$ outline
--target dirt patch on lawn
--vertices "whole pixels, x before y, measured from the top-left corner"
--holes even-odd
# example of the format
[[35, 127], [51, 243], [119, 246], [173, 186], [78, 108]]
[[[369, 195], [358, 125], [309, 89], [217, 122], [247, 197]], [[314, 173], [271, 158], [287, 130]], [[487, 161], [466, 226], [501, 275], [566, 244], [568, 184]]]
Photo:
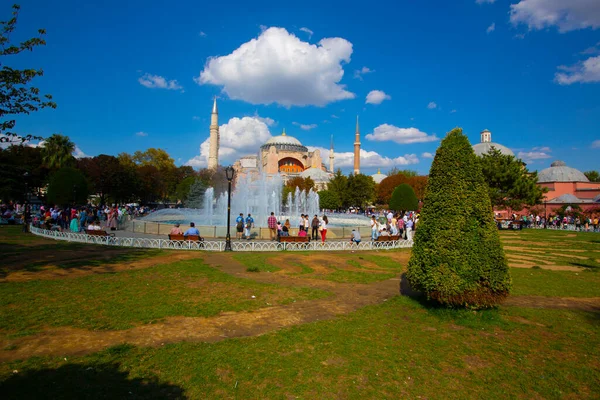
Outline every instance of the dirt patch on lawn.
[[583, 267], [568, 266], [560, 265], [553, 265], [529, 263], [517, 263], [508, 261], [511, 268], [525, 268], [525, 269], [529, 268], [538, 267], [545, 270], [564, 271], [569, 271], [580, 272], [586, 269]]
[[532, 296], [510, 296], [505, 300], [504, 305], [509, 306], [532, 308], [566, 309], [572, 309], [593, 312], [597, 313], [600, 312], [600, 297], [588, 298], [558, 297]]

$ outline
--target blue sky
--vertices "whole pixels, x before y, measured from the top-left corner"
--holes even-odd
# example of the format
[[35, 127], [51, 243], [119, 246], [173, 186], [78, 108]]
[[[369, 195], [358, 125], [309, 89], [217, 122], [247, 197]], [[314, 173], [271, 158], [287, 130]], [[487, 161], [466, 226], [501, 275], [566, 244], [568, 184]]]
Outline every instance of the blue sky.
[[[359, 2], [287, 2], [103, 1], [101, 6], [72, 1], [49, 2], [23, 0], [15, 40], [28, 38], [39, 28], [47, 29], [47, 46], [10, 59], [11, 67], [42, 67], [46, 74], [34, 82], [41, 90], [52, 94], [59, 107], [17, 119], [17, 131], [46, 137], [56, 132], [68, 135], [85, 155], [115, 154], [155, 147], [165, 148], [179, 165], [189, 163], [199, 168], [207, 164], [200, 146], [208, 138], [212, 97], [218, 96], [222, 143], [221, 160], [224, 165], [243, 155], [255, 152], [269, 135], [278, 135], [283, 128], [307, 146], [328, 149], [331, 134], [335, 139], [336, 165], [349, 173], [356, 115], [360, 116], [364, 173], [385, 172], [394, 165], [427, 173], [440, 138], [454, 127], [461, 126], [474, 144], [479, 141], [479, 131], [488, 128], [494, 141], [506, 145], [528, 162], [530, 169], [543, 169], [557, 158], [581, 170], [599, 169], [597, 158], [600, 147], [600, 4], [598, 0], [495, 0]], [[6, 5], [0, 7], [0, 16], [6, 20], [11, 9]]]

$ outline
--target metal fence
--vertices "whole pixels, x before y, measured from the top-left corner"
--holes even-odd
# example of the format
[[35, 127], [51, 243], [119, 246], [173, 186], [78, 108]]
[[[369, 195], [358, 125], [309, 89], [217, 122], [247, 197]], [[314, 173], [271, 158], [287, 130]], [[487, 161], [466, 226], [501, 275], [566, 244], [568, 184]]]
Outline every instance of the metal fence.
[[[213, 240], [201, 242], [148, 238], [116, 237], [109, 237], [93, 236], [81, 233], [65, 232], [42, 229], [30, 225], [31, 234], [53, 239], [73, 242], [124, 247], [182, 250], [225, 251], [225, 240]], [[232, 247], [234, 251], [246, 252], [301, 251], [323, 251], [386, 250], [398, 248], [412, 248], [413, 241], [401, 240], [384, 242], [364, 241], [358, 244], [353, 243], [348, 240], [337, 240], [324, 242], [314, 241], [306, 243], [281, 243], [273, 241], [232, 241]]]

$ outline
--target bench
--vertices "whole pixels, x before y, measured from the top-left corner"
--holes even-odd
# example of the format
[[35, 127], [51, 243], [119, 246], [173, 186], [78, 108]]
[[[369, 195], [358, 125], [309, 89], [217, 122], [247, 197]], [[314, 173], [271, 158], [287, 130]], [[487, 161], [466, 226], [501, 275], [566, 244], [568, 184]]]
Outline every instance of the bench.
[[377, 242], [381, 242], [394, 241], [400, 240], [400, 236], [399, 235], [395, 235], [393, 236], [379, 236], [376, 240]]
[[92, 230], [86, 229], [85, 231], [87, 235], [93, 236], [108, 237], [113, 237], [116, 235], [113, 233], [107, 233], [106, 231], [102, 230]]
[[279, 242], [285, 243], [289, 242], [294, 243], [298, 242], [301, 243], [306, 243], [310, 242], [308, 236], [279, 236]]
[[174, 235], [168, 234], [169, 240], [178, 241], [204, 241], [204, 238], [194, 235], [188, 235], [187, 237], [183, 235]]

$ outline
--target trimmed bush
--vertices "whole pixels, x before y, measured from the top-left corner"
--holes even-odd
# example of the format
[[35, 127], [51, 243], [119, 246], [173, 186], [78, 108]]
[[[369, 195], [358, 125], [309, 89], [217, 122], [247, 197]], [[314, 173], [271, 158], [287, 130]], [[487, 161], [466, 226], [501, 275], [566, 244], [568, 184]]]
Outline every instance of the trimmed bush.
[[418, 200], [416, 196], [414, 191], [410, 185], [403, 183], [396, 187], [393, 192], [389, 204], [389, 208], [396, 211], [416, 211], [418, 208]]
[[444, 305], [459, 306], [476, 309], [494, 307], [506, 298], [511, 287], [511, 280], [505, 255], [500, 241], [486, 184], [478, 161], [467, 138], [460, 128], [455, 128], [445, 137], [437, 151], [431, 167], [424, 203], [415, 235], [411, 258], [408, 265], [407, 278], [413, 289], [423, 292], [430, 298]]

